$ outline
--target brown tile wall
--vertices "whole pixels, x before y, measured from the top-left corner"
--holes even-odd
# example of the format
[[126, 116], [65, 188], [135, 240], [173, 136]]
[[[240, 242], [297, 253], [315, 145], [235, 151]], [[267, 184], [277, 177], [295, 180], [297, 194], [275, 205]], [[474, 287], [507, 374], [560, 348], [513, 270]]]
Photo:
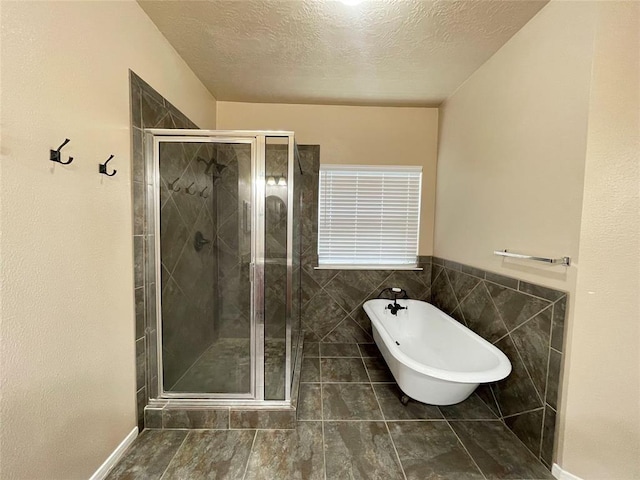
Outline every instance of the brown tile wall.
[[558, 396], [563, 352], [564, 327], [567, 297], [566, 293], [496, 274], [447, 260], [433, 257], [431, 303], [439, 308], [493, 344], [505, 353], [512, 363], [512, 373], [504, 380], [491, 384], [481, 385], [477, 391], [480, 396], [537, 457], [548, 467], [552, 465]]
[[[239, 189], [239, 165], [249, 164], [249, 152], [241, 146], [211, 146], [195, 145], [190, 149], [175, 143], [176, 152], [165, 151], [162, 158], [171, 158], [161, 167], [161, 219], [170, 219], [161, 223], [162, 279], [165, 338], [164, 350], [166, 382], [169, 387], [215, 338], [241, 338], [249, 336], [250, 306], [248, 272], [250, 240], [250, 230], [242, 229], [242, 193]], [[150, 186], [146, 177], [143, 138], [143, 128], [199, 128], [135, 73], [130, 71], [134, 238], [138, 420], [141, 430], [144, 425], [144, 408], [150, 398], [157, 396], [158, 383], [157, 374], [155, 308], [155, 266], [149, 252], [153, 251], [154, 233], [148, 226], [153, 225], [147, 218], [146, 194]], [[275, 264], [267, 273], [268, 298], [274, 300], [267, 305], [267, 338], [285, 340], [284, 310], [286, 267]], [[268, 145], [267, 168], [286, 175], [286, 149], [278, 145]], [[267, 252], [270, 257], [279, 258], [286, 249], [282, 244], [282, 224], [267, 229], [269, 234]], [[268, 361], [267, 372], [279, 381], [284, 380], [284, 355], [277, 351]], [[195, 231], [201, 231], [204, 237], [214, 241], [199, 252], [195, 252], [191, 246]], [[285, 386], [279, 384], [268, 398], [281, 399]], [[218, 322], [213, 330], [208, 320], [212, 311], [217, 312]], [[191, 329], [178, 328], [183, 318], [192, 318]], [[294, 315], [300, 310], [299, 301], [294, 303]], [[190, 186], [195, 195], [184, 192]], [[293, 274], [300, 276], [299, 267]], [[299, 233], [294, 239], [300, 241]]]
[[319, 158], [319, 146], [301, 152], [304, 180], [302, 219], [302, 321], [305, 332], [305, 342], [338, 343], [372, 343], [370, 321], [361, 307], [365, 300], [376, 297], [383, 288], [396, 286], [405, 289], [411, 298], [430, 302], [500, 348], [512, 362], [513, 372], [506, 380], [478, 388], [478, 394], [537, 457], [550, 467], [552, 462], [558, 395], [563, 352], [564, 323], [567, 298], [566, 293], [535, 285], [439, 258], [420, 257], [421, 271], [314, 270], [317, 263], [317, 211]]
[[155, 351], [155, 291], [153, 263], [148, 254], [154, 238], [153, 232], [147, 228], [150, 223], [147, 219], [146, 193], [149, 187], [146, 177], [142, 128], [199, 128], [136, 74], [130, 71], [130, 93], [132, 148], [132, 173], [134, 273], [135, 284], [136, 326], [135, 330], [137, 362], [137, 391], [138, 425], [141, 430], [144, 425], [144, 408], [149, 398], [157, 389], [157, 367]]

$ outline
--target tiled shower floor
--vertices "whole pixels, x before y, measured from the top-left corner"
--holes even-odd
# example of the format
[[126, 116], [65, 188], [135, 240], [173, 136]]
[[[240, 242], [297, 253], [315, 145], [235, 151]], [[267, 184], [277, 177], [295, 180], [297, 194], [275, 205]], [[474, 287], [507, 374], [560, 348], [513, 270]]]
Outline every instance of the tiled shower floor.
[[173, 392], [242, 393], [250, 391], [250, 343], [249, 339], [222, 338], [217, 340], [207, 349], [169, 390]]
[[[172, 392], [238, 393], [250, 392], [250, 376], [251, 372], [250, 363], [250, 340], [242, 338], [220, 338], [215, 341], [186, 371], [174, 385], [168, 389]], [[285, 363], [285, 339], [266, 339], [265, 354], [265, 384], [267, 385], [266, 398], [272, 400], [279, 400], [284, 399]]]
[[145, 430], [110, 474], [109, 479], [262, 479], [269, 480], [336, 479], [425, 480], [553, 479], [550, 473], [475, 394], [461, 404], [449, 407], [437, 407], [411, 402], [405, 407], [399, 401], [399, 392], [374, 344], [305, 344], [297, 430]]

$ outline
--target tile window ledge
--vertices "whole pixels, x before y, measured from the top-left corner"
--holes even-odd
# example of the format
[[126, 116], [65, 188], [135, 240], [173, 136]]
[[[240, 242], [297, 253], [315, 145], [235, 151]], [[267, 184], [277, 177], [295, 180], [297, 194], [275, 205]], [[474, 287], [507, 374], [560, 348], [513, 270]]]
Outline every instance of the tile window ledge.
[[330, 265], [320, 265], [312, 267], [315, 270], [381, 270], [385, 271], [390, 270], [399, 270], [418, 271], [422, 271], [424, 268], [411, 265], [410, 266], [404, 265], [359, 265], [337, 264]]

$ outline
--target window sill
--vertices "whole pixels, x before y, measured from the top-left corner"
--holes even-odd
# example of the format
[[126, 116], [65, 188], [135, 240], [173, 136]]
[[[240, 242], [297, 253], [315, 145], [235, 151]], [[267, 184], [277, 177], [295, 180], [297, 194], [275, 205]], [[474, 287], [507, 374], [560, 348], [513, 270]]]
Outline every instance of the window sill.
[[416, 266], [398, 265], [347, 265], [338, 264], [336, 265], [325, 265], [313, 266], [314, 270], [386, 270], [398, 270], [417, 271], [421, 271], [424, 269]]

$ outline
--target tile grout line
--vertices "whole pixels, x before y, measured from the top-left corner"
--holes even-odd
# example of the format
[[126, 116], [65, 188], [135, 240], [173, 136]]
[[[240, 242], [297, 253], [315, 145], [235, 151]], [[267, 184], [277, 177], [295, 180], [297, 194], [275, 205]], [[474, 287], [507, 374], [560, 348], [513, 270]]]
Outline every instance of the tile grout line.
[[550, 304], [545, 307], [521, 323], [508, 332], [509, 334], [519, 329], [528, 323], [546, 310], [551, 309], [552, 313], [551, 319], [550, 321], [550, 325], [549, 340], [551, 337], [551, 330], [553, 322], [553, 304]]
[[[518, 280], [518, 288], [516, 291], [523, 294], [552, 303], [554, 303], [560, 300], [568, 294], [566, 292], [560, 290], [556, 290], [552, 288], [541, 285], [535, 284], [522, 280]], [[535, 286], [554, 291], [560, 292], [561, 296], [555, 300], [537, 295], [521, 290], [520, 289], [520, 285], [522, 281], [530, 285]], [[511, 287], [506, 287], [509, 288]]]
[[168, 390], [173, 390], [179, 383], [195, 365], [214, 345], [212, 343], [210, 346], [205, 349], [202, 353], [189, 367], [183, 374]]
[[[337, 329], [339, 325], [340, 325], [346, 320], [349, 315], [348, 316], [348, 312], [331, 330], [324, 335], [325, 336], [320, 337], [319, 343], [322, 343], [325, 338], [330, 335], [333, 331]], [[338, 305], [341, 309], [342, 309], [342, 307]], [[328, 342], [326, 343], [330, 343], [332, 342]]]
[[539, 460], [543, 463], [545, 463], [543, 459], [542, 458], [542, 445], [544, 445], [545, 436], [544, 433], [544, 426], [547, 419], [547, 409], [543, 405], [542, 410], [542, 421], [540, 424], [540, 445], [538, 445], [538, 460]]
[[544, 464], [539, 457], [534, 454], [524, 442], [524, 441], [517, 436], [511, 429], [507, 427], [507, 433], [512, 435], [517, 441], [532, 458], [541, 465], [548, 471], [548, 469]]
[[[369, 423], [379, 421], [384, 421], [381, 419], [328, 419], [327, 422], [336, 423], [362, 422]], [[433, 418], [431, 419], [395, 419], [389, 421], [396, 422], [441, 422], [447, 420], [443, 418]], [[495, 418], [491, 419], [453, 419], [447, 421], [458, 422], [500, 422], [500, 418]], [[306, 420], [298, 420], [301, 422], [318, 422], [321, 420], [308, 419]], [[276, 430], [286, 430], [288, 429], [274, 429]], [[245, 429], [233, 429], [236, 430], [247, 430]], [[220, 429], [220, 431], [225, 431], [225, 429]], [[269, 430], [275, 430], [273, 429], [266, 429]]]
[[[451, 313], [460, 308], [460, 302], [459, 302], [451, 281], [447, 273], [446, 272], [446, 268], [443, 266], [441, 273], [437, 276], [443, 276], [447, 286], [448, 286], [453, 294], [453, 298], [455, 301], [456, 305], [451, 311]], [[448, 316], [452, 316], [440, 307], [436, 307]], [[471, 290], [473, 291], [475, 289], [475, 288]]]
[[[466, 319], [462, 311], [462, 303], [477, 289], [482, 282], [483, 284], [483, 279], [479, 279], [478, 283], [461, 299], [460, 299], [456, 308], [460, 310], [460, 315], [461, 313], [466, 325]], [[454, 291], [454, 295], [457, 300], [457, 295], [455, 295], [455, 289]], [[452, 289], [453, 291], [453, 285], [451, 285]], [[477, 278], [479, 277], [475, 277], [473, 278]]]
[[[548, 303], [545, 307], [539, 310], [535, 313], [510, 330], [507, 326], [497, 306], [493, 297], [486, 286], [484, 285], [487, 292], [491, 301], [504, 325], [508, 333], [499, 338], [496, 342], [502, 339], [514, 331], [518, 329], [530, 321], [544, 311], [552, 307], [556, 303], [546, 299], [539, 297], [533, 297], [543, 300]], [[524, 292], [516, 291], [517, 293], [521, 293], [527, 295], [529, 295]], [[498, 285], [504, 288], [509, 289], [509, 287], [505, 287], [501, 285]], [[551, 326], [553, 323], [553, 315], [551, 321]]]
[[543, 407], [545, 402], [541, 395], [539, 391], [538, 393], [538, 388], [533, 380], [531, 373], [530, 373], [518, 348], [509, 333], [509, 338], [512, 343], [515, 347], [516, 353], [522, 364], [534, 389], [538, 398], [541, 402]]
[[[454, 298], [456, 301], [456, 307], [452, 310], [452, 314], [456, 309], [459, 309], [462, 316], [465, 322], [466, 327], [466, 319], [464, 319], [464, 314], [462, 313], [462, 309], [461, 305], [464, 300], [477, 288], [481, 281], [478, 282], [463, 298], [459, 299], [450, 277], [449, 276], [446, 271], [446, 266], [444, 270], [444, 272], [449, 285], [454, 294]], [[460, 271], [456, 272], [467, 275]], [[457, 270], [452, 270], [455, 271]]]
[[382, 409], [375, 390], [372, 384], [372, 389], [377, 402], [381, 411], [383, 418], [383, 422], [394, 450], [394, 452], [404, 479], [407, 480], [407, 477], [404, 468], [400, 459], [398, 451], [390, 431], [386, 418]]
[[319, 365], [320, 387], [321, 413], [321, 423], [322, 441], [323, 463], [323, 476], [324, 480], [327, 480], [326, 455], [325, 425], [324, 408], [323, 388], [322, 375], [322, 368], [320, 346], [320, 341], [318, 344]]
[[[442, 265], [434, 264], [432, 262], [432, 272], [431, 285], [433, 285], [434, 281], [439, 277], [444, 269], [444, 266]], [[435, 277], [433, 277], [433, 267], [434, 265], [437, 266], [441, 267], [441, 268], [440, 272], [437, 273]]]
[[540, 428], [540, 440], [538, 448], [538, 457], [542, 462], [542, 451], [545, 437], [544, 433], [545, 433], [546, 410], [547, 396], [549, 384], [550, 360], [552, 347], [551, 346], [551, 340], [552, 336], [555, 313], [555, 307], [556, 303], [551, 303], [551, 318], [549, 332], [549, 344], [547, 360], [547, 365], [545, 379], [545, 388], [542, 409], [542, 420]]
[[[493, 390], [490, 383], [487, 383], [482, 385], [486, 385], [489, 390], [491, 394], [491, 396], [494, 400], [495, 406], [498, 410], [497, 419], [502, 421], [503, 417], [500, 408], [493, 392]], [[477, 392], [477, 390], [474, 391], [475, 394], [485, 406], [491, 410], [491, 412], [495, 414], [495, 413], [491, 407]]]
[[544, 409], [544, 406], [543, 406], [535, 408], [531, 409], [530, 409], [520, 412], [513, 414], [508, 415], [503, 417], [504, 419], [509, 418], [515, 417], [523, 414], [532, 413]]
[[[389, 381], [385, 382], [363, 381], [325, 381], [324, 384], [346, 384], [344, 383], [353, 384], [391, 384], [396, 382]], [[319, 383], [317, 382], [306, 382], [309, 383]]]
[[493, 399], [498, 410], [499, 415], [499, 419], [504, 422], [504, 416], [501, 408], [491, 384], [489, 384], [489, 388]]
[[[499, 310], [487, 286], [483, 283], [484, 290], [497, 314], [506, 332], [507, 332], [501, 339], [509, 335], [510, 331]], [[496, 342], [498, 341], [500, 340], [496, 340]]]
[[[494, 300], [485, 284], [485, 290], [489, 297], [495, 309], [508, 334], [501, 338], [503, 338], [508, 336], [515, 349], [517, 355], [524, 368], [533, 387], [539, 400], [541, 400], [542, 406], [544, 406], [544, 399], [542, 399], [537, 387], [527, 367], [517, 346], [511, 337], [511, 332], [516, 329], [509, 331], [509, 330], [499, 310], [496, 305]], [[543, 309], [538, 312], [527, 321], [531, 320], [533, 318], [549, 307], [550, 305]]]
[[[501, 419], [497, 417], [493, 418], [453, 418], [449, 419], [445, 418], [437, 419], [425, 419], [419, 421], [444, 421], [456, 423], [461, 422], [472, 422], [476, 423], [493, 422], [497, 422], [504, 423]], [[411, 420], [399, 420], [402, 421], [413, 421]]]
[[460, 444], [480, 473], [482, 477], [486, 480], [487, 480], [487, 478], [483, 471], [481, 469], [476, 461], [470, 453], [466, 446], [461, 439], [457, 433], [453, 428], [447, 419], [444, 420], [446, 421], [448, 426], [455, 436]]
[[[336, 359], [359, 359], [363, 357], [359, 356], [339, 356], [336, 355], [332, 356], [324, 356], [321, 358]], [[329, 345], [331, 344], [329, 343], [324, 343]]]
[[185, 443], [190, 434], [189, 430], [180, 445], [176, 451], [167, 465], [167, 466], [162, 474], [159, 478], [159, 480], [162, 480], [169, 469], [172, 463], [175, 459], [178, 453], [181, 449]]
[[[321, 338], [320, 342], [335, 330], [345, 321], [351, 318], [351, 312], [345, 309], [340, 302], [338, 302], [323, 286], [321, 287], [325, 294], [329, 296], [346, 314], [335, 326], [335, 327], [331, 329], [328, 333]], [[326, 285], [338, 276], [340, 272], [334, 276]], [[354, 311], [359, 307], [357, 306], [351, 311]]]
[[408, 480], [398, 453], [397, 448], [394, 441], [392, 436], [383, 410], [372, 382], [371, 381], [371, 377], [364, 361], [363, 357], [360, 358], [365, 368], [365, 370], [370, 381], [369, 385], [372, 390], [380, 411], [384, 425], [392, 445], [399, 466], [404, 479], [404, 480]]
[[506, 338], [510, 335], [509, 334], [508, 332], [506, 333], [494, 341], [490, 343], [495, 346], [496, 344], [497, 343]]
[[242, 480], [244, 480], [246, 477], [248, 471], [251, 455], [253, 451], [256, 441], [258, 433], [258, 429], [257, 428], [254, 432], [254, 438], [252, 442], [251, 448], [250, 448], [246, 463], [244, 472], [242, 478]]
[[[498, 275], [517, 282], [516, 288], [505, 285], [495, 281], [484, 278], [468, 273], [448, 267], [443, 264], [443, 265], [432, 263], [432, 265], [436, 265], [442, 267], [443, 271], [446, 268], [468, 275], [513, 291], [520, 293], [539, 299], [549, 302], [554, 303], [562, 299], [566, 294], [566, 292], [535, 284], [497, 273], [478, 268], [476, 269], [483, 271], [485, 275], [488, 273], [494, 275]], [[562, 295], [558, 298], [554, 300], [520, 290], [520, 285], [521, 281], [534, 286], [539, 286], [543, 288], [560, 292]], [[465, 265], [464, 263], [459, 265]], [[440, 275], [438, 274], [436, 278]]]

